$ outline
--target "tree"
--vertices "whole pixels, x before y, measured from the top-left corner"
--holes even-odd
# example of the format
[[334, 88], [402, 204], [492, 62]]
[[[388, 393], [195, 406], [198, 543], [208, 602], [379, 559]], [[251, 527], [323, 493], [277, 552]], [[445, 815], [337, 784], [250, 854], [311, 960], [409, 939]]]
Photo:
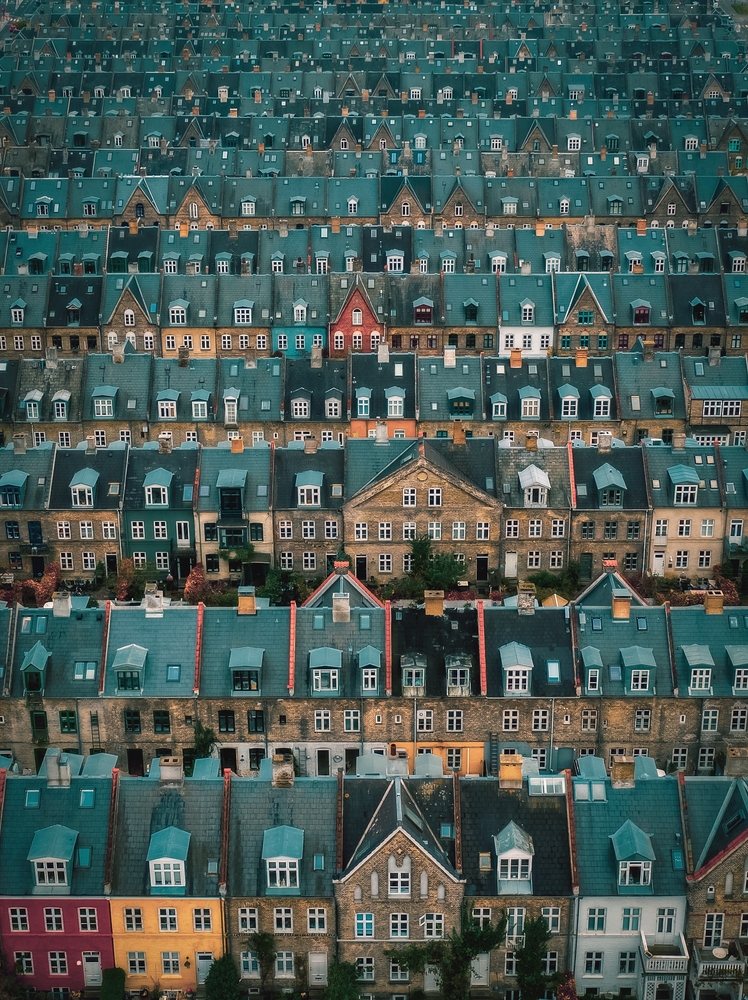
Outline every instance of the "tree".
[[195, 605], [201, 602], [206, 603], [211, 593], [209, 584], [206, 578], [203, 563], [196, 563], [190, 572], [185, 583], [184, 592], [184, 599], [189, 603]]
[[256, 955], [259, 967], [261, 991], [265, 992], [267, 988], [267, 983], [274, 969], [276, 950], [274, 935], [268, 932], [258, 932], [249, 936], [247, 943], [249, 950]]
[[432, 542], [428, 536], [422, 535], [411, 540], [411, 546], [412, 564], [411, 577], [422, 583], [424, 589], [453, 590], [457, 585], [459, 577], [459, 566], [452, 553], [444, 553], [434, 554]]
[[469, 995], [472, 963], [478, 955], [490, 952], [504, 943], [506, 929], [506, 919], [504, 914], [496, 925], [482, 925], [472, 917], [467, 906], [463, 906], [461, 918], [462, 928], [460, 932], [455, 928], [447, 938], [430, 940], [426, 945], [413, 944], [404, 948], [384, 952], [403, 966], [416, 973], [423, 973], [427, 966], [433, 967], [439, 983], [442, 1000], [464, 1000]]
[[207, 758], [211, 756], [212, 752], [218, 741], [215, 732], [212, 728], [204, 726], [198, 718], [195, 724], [195, 734], [194, 741], [196, 758]]
[[100, 992], [100, 996], [101, 1000], [124, 1000], [126, 974], [123, 968], [115, 967], [102, 970], [102, 982]]
[[239, 974], [234, 960], [231, 954], [227, 953], [212, 962], [205, 983], [205, 994], [206, 1000], [239, 1000]]
[[524, 940], [522, 945], [515, 949], [516, 971], [519, 989], [524, 1000], [539, 1000], [550, 986], [555, 984], [556, 977], [544, 974], [544, 963], [547, 947], [552, 935], [544, 918], [527, 918], [524, 923]]
[[323, 995], [324, 1000], [358, 1000], [360, 993], [360, 984], [357, 980], [358, 974], [357, 967], [351, 963], [336, 961], [330, 966], [328, 973], [328, 985]]
[[556, 994], [557, 1000], [578, 1000], [578, 996], [574, 976], [570, 970], [561, 974], [559, 983], [556, 989]]

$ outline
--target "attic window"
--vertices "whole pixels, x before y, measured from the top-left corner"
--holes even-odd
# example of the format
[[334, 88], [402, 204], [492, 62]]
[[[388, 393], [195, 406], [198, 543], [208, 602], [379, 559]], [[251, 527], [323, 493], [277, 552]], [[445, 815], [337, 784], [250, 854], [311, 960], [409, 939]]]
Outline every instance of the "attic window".
[[25, 803], [25, 807], [31, 809], [39, 808], [40, 802], [40, 789], [30, 789], [26, 791]]
[[490, 853], [479, 853], [479, 869], [482, 871], [491, 871], [491, 857]]
[[93, 808], [95, 803], [95, 789], [81, 789], [79, 799], [79, 808]]
[[647, 619], [644, 617], [637, 617], [637, 629], [640, 631], [647, 631]]

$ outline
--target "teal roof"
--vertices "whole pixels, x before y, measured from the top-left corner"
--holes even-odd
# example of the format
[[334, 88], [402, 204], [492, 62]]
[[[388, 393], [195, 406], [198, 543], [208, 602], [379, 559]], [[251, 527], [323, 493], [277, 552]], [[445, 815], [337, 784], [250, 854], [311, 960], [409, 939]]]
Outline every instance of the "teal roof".
[[700, 386], [690, 386], [691, 394], [694, 399], [748, 399], [748, 386], [722, 385], [708, 385]]
[[667, 471], [673, 485], [686, 484], [699, 484], [700, 480], [700, 476], [696, 470], [684, 465], [677, 465], [669, 468]]
[[57, 824], [35, 832], [26, 860], [33, 861], [49, 858], [68, 862], [72, 859], [76, 841], [78, 837], [78, 831]]
[[335, 668], [341, 668], [342, 655], [340, 650], [329, 647], [318, 647], [309, 651], [309, 664], [310, 668], [330, 667]]
[[81, 485], [89, 487], [93, 489], [96, 485], [100, 474], [96, 470], [89, 468], [83, 468], [76, 473], [71, 480], [69, 486], [73, 487]]
[[603, 663], [600, 651], [597, 647], [589, 645], [580, 649], [583, 664], [585, 668], [603, 668]]
[[358, 652], [358, 664], [360, 668], [367, 667], [380, 667], [381, 663], [381, 651], [370, 645], [368, 645]]
[[632, 858], [651, 861], [657, 859], [652, 847], [650, 835], [643, 832], [638, 826], [628, 819], [614, 834], [610, 835], [616, 858], [619, 861], [632, 859]]
[[304, 831], [290, 826], [278, 826], [264, 832], [262, 850], [262, 860], [271, 858], [284, 857], [288, 858], [301, 859], [303, 855], [304, 837]]
[[169, 826], [151, 836], [147, 857], [148, 862], [164, 858], [186, 861], [190, 842], [191, 834], [174, 826]]
[[92, 397], [114, 397], [118, 391], [118, 387], [111, 385], [98, 385], [92, 392]]
[[591, 755], [586, 755], [577, 759], [577, 766], [580, 777], [587, 779], [597, 779], [606, 780], [607, 774], [605, 764], [602, 758]]
[[714, 667], [714, 661], [708, 645], [693, 644], [691, 645], [685, 645], [682, 647], [687, 663], [690, 668], [703, 667]]
[[218, 474], [216, 484], [217, 488], [238, 488], [243, 489], [246, 483], [247, 469], [221, 469]]
[[656, 664], [653, 649], [636, 645], [620, 649], [620, 656], [622, 664], [625, 668], [637, 668], [641, 667], [650, 668], [656, 668]]
[[36, 671], [40, 671], [44, 669], [51, 654], [42, 644], [41, 641], [37, 641], [34, 645], [26, 654], [23, 660], [21, 668], [22, 671], [29, 669]]
[[18, 470], [11, 470], [0, 477], [0, 488], [11, 486], [12, 487], [23, 488], [29, 475], [25, 472]]
[[593, 399], [602, 398], [612, 398], [612, 391], [606, 386], [597, 384], [592, 386], [589, 391]]
[[169, 487], [173, 478], [173, 473], [161, 467], [160, 467], [146, 474], [143, 481], [143, 487], [158, 486]]
[[323, 483], [323, 473], [321, 472], [311, 470], [298, 473], [295, 478], [295, 484], [297, 488], [299, 487], [314, 486], [321, 487]]
[[229, 663], [229, 669], [259, 669], [262, 667], [265, 650], [262, 648], [247, 646], [232, 648], [230, 652]]
[[496, 392], [489, 397], [490, 402], [493, 404], [502, 402], [506, 404], [508, 401], [507, 396], [500, 392]]
[[532, 837], [523, 830], [512, 820], [501, 830], [499, 834], [494, 836], [495, 845], [497, 856], [513, 851], [519, 851], [526, 854], [535, 855]]
[[541, 399], [541, 391], [533, 386], [523, 386], [518, 391], [519, 399], [534, 398]]
[[658, 386], [651, 389], [652, 395], [656, 398], [667, 397], [675, 400], [675, 393], [670, 389], [666, 387], [662, 386]]
[[191, 401], [201, 401], [208, 402], [210, 398], [210, 392], [203, 390], [196, 390], [191, 393]]
[[174, 389], [165, 389], [167, 390], [162, 390], [157, 393], [157, 401], [178, 401], [180, 394], [180, 392]]
[[571, 384], [566, 383], [558, 387], [558, 393], [560, 398], [574, 398], [579, 399], [580, 395], [579, 390]]
[[506, 669], [517, 667], [533, 668], [532, 654], [530, 649], [524, 645], [516, 642], [512, 642], [500, 647], [499, 652], [503, 668]]
[[113, 670], [124, 669], [143, 670], [148, 652], [146, 648], [135, 644], [131, 644], [123, 647], [118, 648], [112, 664]]
[[601, 490], [612, 487], [626, 489], [626, 483], [621, 473], [607, 462], [593, 472], [593, 476], [597, 489]]
[[465, 398], [475, 400], [475, 390], [459, 386], [454, 388], [447, 390], [447, 395], [448, 399]]
[[725, 645], [725, 651], [733, 668], [748, 666], [748, 646], [734, 645]]

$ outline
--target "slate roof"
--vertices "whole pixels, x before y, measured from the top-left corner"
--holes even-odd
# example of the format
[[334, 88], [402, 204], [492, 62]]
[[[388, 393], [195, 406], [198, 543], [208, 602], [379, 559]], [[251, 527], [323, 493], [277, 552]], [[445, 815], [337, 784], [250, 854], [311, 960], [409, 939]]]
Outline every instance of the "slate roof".
[[497, 451], [497, 472], [498, 494], [507, 508], [524, 508], [524, 490], [520, 485], [519, 474], [531, 465], [544, 471], [550, 480], [551, 486], [548, 497], [548, 509], [560, 510], [571, 507], [571, 496], [568, 451], [565, 446], [560, 448], [545, 448], [534, 451], [528, 451], [524, 448], [502, 448]]
[[[484, 404], [482, 396], [481, 358], [462, 356], [454, 367], [447, 366], [445, 357], [441, 358], [420, 357], [418, 365], [419, 408], [421, 419], [437, 421], [448, 421], [458, 417], [463, 420], [482, 419], [484, 412]], [[452, 399], [449, 393], [457, 393], [459, 389], [468, 391], [459, 393], [459, 400], [472, 401], [472, 412], [462, 409], [456, 412], [452, 407]]]
[[[613, 360], [618, 381], [621, 415], [622, 419], [667, 419], [671, 416], [655, 413], [656, 399], [653, 389], [668, 388], [673, 394], [672, 407], [672, 419], [685, 419], [685, 407], [683, 383], [681, 378], [680, 357], [679, 352], [654, 352], [653, 361], [646, 361], [640, 339], [630, 352], [616, 352]], [[638, 397], [639, 410], [632, 407], [632, 397]]]
[[[101, 670], [101, 657], [104, 626], [104, 612], [101, 608], [74, 609], [69, 617], [56, 617], [50, 608], [37, 609], [23, 609], [20, 614], [15, 649], [15, 661], [18, 667], [37, 641], [41, 641], [51, 655], [45, 674], [44, 695], [50, 698], [93, 698], [97, 697]], [[24, 694], [24, 680], [19, 668], [12, 671], [10, 694], [11, 698], [22, 698]], [[75, 663], [80, 661], [96, 664], [95, 676], [91, 679], [75, 679]]]
[[[463, 873], [466, 880], [466, 896], [497, 896], [496, 856], [493, 838], [512, 821], [532, 838], [535, 851], [532, 860], [532, 887], [534, 896], [570, 896], [572, 892], [570, 855], [568, 840], [565, 796], [528, 796], [526, 784], [521, 790], [499, 789], [495, 778], [483, 778], [460, 781]], [[490, 853], [492, 857], [491, 871], [482, 871], [479, 866], [480, 853]]]
[[743, 778], [734, 778], [727, 776], [692, 776], [687, 778], [684, 788], [684, 797], [688, 810], [688, 825], [693, 855], [694, 867], [696, 871], [715, 860], [719, 853], [727, 847], [729, 843], [746, 834], [746, 818], [736, 824], [731, 824], [729, 835], [724, 832], [723, 823], [732, 818], [736, 812], [742, 809], [745, 818], [748, 805], [748, 788]]
[[424, 609], [403, 608], [392, 618], [393, 696], [400, 696], [402, 692], [402, 677], [401, 660], [404, 655], [419, 653], [426, 657], [425, 695], [445, 697], [447, 679], [445, 663], [445, 657], [452, 654], [464, 654], [471, 658], [470, 682], [472, 693], [476, 694], [480, 691], [477, 616], [473, 609], [449, 609], [442, 617], [430, 619], [427, 630]]
[[[748, 618], [740, 607], [726, 607], [721, 615], [704, 615], [704, 607], [693, 608], [693, 615], [684, 615], [681, 608], [673, 608], [671, 612], [671, 624], [680, 697], [689, 697], [690, 670], [682, 647], [699, 644], [707, 647], [714, 663], [711, 674], [711, 687], [714, 697], [730, 698], [733, 694], [734, 670], [728, 654], [728, 649], [737, 662], [742, 662], [742, 650], [748, 655]], [[704, 693], [694, 691], [692, 697], [704, 697]]]
[[112, 894], [116, 896], [146, 896], [150, 894], [150, 879], [147, 860], [151, 835], [172, 826], [191, 834], [185, 868], [186, 896], [218, 897], [218, 877], [207, 874], [209, 859], [221, 862], [221, 820], [223, 800], [223, 780], [219, 778], [185, 782], [181, 787], [161, 783], [158, 778], [137, 778], [121, 777], [115, 831], [115, 852], [113, 863]]
[[244, 486], [242, 509], [246, 513], [267, 511], [269, 503], [271, 451], [267, 444], [261, 444], [238, 453], [232, 453], [228, 442], [222, 443], [216, 448], [203, 449], [200, 454], [200, 471], [196, 510], [200, 512], [220, 511], [220, 498], [217, 486], [218, 476], [222, 470], [245, 470], [247, 474]]
[[[533, 663], [530, 691], [532, 696], [541, 697], [570, 696], [574, 693], [574, 670], [569, 629], [564, 608], [537, 608], [534, 615], [519, 615], [515, 609], [486, 607], [484, 614], [488, 691], [488, 697], [499, 697], [505, 693], [503, 672], [499, 648], [512, 641], [528, 647], [531, 651]], [[560, 682], [549, 681], [546, 666], [547, 660], [558, 660], [560, 665]]]
[[530, 387], [540, 392], [540, 421], [550, 420], [548, 373], [546, 359], [530, 360], [523, 359], [521, 368], [512, 368], [507, 358], [484, 358], [483, 367], [488, 414], [492, 413], [491, 398], [494, 394], [499, 393], [506, 398], [506, 420], [511, 421], [522, 421], [522, 403], [519, 393], [523, 388]]
[[124, 490], [124, 505], [127, 510], [145, 509], [145, 496], [144, 481], [148, 473], [163, 468], [172, 474], [169, 490], [169, 509], [184, 513], [193, 511], [193, 497], [197, 465], [199, 455], [197, 447], [188, 442], [168, 454], [160, 454], [158, 447], [131, 449], [127, 469], [127, 478]]
[[[617, 896], [618, 868], [610, 838], [629, 819], [650, 836], [656, 859], [652, 862], [652, 886], [655, 895], [685, 895], [685, 871], [674, 870], [671, 851], [682, 849], [682, 838], [677, 837], [681, 829], [676, 778], [664, 778], [637, 781], [635, 788], [613, 788], [609, 779], [605, 779], [606, 801], [574, 802], [577, 842], [586, 845], [577, 855], [581, 896]], [[583, 779], [573, 779], [575, 783]]]
[[[82, 406], [84, 419], [91, 420], [94, 416], [94, 401], [93, 394], [99, 386], [107, 385], [116, 386], [118, 390], [114, 399], [114, 419], [144, 421], [148, 419], [149, 409], [151, 374], [153, 358], [149, 353], [137, 354], [128, 342], [124, 349], [124, 359], [122, 363], [116, 363], [112, 354], [89, 354], [86, 369]], [[130, 406], [131, 400], [136, 405]]]
[[264, 650], [259, 692], [243, 692], [240, 696], [234, 695], [234, 708], [237, 712], [254, 707], [258, 698], [288, 697], [288, 679], [290, 612], [286, 607], [258, 608], [257, 615], [239, 615], [235, 608], [206, 608], [204, 614], [203, 648], [201, 664], [200, 693], [202, 697], [227, 697], [232, 693], [232, 679], [229, 664], [231, 649], [250, 646]]
[[665, 446], [647, 446], [644, 453], [647, 475], [650, 481], [652, 503], [654, 507], [672, 507], [674, 502], [676, 484], [671, 473], [677, 475], [677, 470], [686, 469], [694, 480], [705, 484], [697, 489], [697, 503], [682, 507], [684, 513], [698, 508], [713, 508], [722, 506], [722, 489], [717, 468], [714, 447], [698, 447], [692, 440], [687, 448], [680, 450]]
[[[388, 411], [387, 397], [384, 390], [396, 387], [404, 388], [403, 419], [415, 419], [417, 410], [416, 388], [415, 355], [410, 353], [399, 353], [388, 352], [388, 360], [380, 360], [378, 353], [353, 353], [350, 358], [351, 374], [351, 416], [355, 419], [358, 412], [358, 399], [362, 389], [370, 389], [369, 419], [386, 419]], [[396, 370], [403, 374], [395, 374]]]
[[[594, 472], [606, 464], [610, 465], [620, 473], [626, 484], [626, 488], [623, 492], [623, 510], [642, 510], [648, 507], [647, 493], [641, 448], [634, 447], [622, 448], [613, 448], [609, 453], [599, 453], [597, 449], [580, 447], [572, 449], [573, 472], [576, 488], [576, 510], [599, 510], [600, 506], [597, 488], [594, 477]], [[586, 487], [585, 491], [580, 490], [580, 486]]]
[[49, 510], [69, 510], [71, 506], [71, 491], [70, 484], [76, 474], [86, 469], [93, 469], [99, 476], [93, 492], [93, 507], [88, 510], [117, 511], [120, 505], [127, 464], [128, 448], [121, 442], [115, 442], [107, 448], [88, 452], [84, 441], [83, 446], [73, 450], [65, 449], [57, 449], [49, 500]]
[[[384, 692], [385, 622], [384, 608], [372, 607], [360, 612], [352, 599], [350, 622], [333, 622], [331, 612], [303, 607], [297, 609], [296, 630], [295, 696], [311, 697], [313, 693], [308, 651], [324, 646], [339, 650], [341, 654], [340, 697], [360, 697], [362, 690], [358, 654], [365, 647], [371, 645], [381, 653], [380, 692]], [[324, 614], [324, 629], [320, 631], [316, 624], [320, 614]], [[364, 630], [361, 626], [362, 613], [368, 620], [368, 628]]]
[[[143, 607], [119, 607], [112, 610], [109, 629], [104, 694], [109, 697], [118, 696], [126, 700], [139, 697], [139, 691], [118, 692], [116, 671], [113, 666], [118, 650], [132, 643], [135, 635], [139, 645], [148, 650], [142, 677], [144, 696], [152, 698], [191, 698], [193, 694], [196, 648], [197, 608], [185, 605], [164, 608], [163, 617], [148, 617]], [[180, 664], [179, 680], [173, 681], [167, 680], [167, 665]]]
[[336, 445], [332, 448], [328, 447], [319, 448], [314, 454], [306, 454], [303, 448], [288, 447], [284, 449], [275, 449], [273, 475], [273, 505], [275, 509], [298, 509], [298, 495], [296, 487], [296, 476], [311, 469], [322, 474], [321, 510], [341, 510], [344, 501], [343, 496], [333, 497], [331, 487], [335, 484], [342, 485], [344, 476], [344, 450]]
[[[335, 833], [337, 790], [337, 779], [317, 777], [313, 779], [296, 778], [292, 788], [274, 788], [270, 781], [232, 779], [231, 822], [229, 837], [229, 855], [231, 859], [228, 876], [228, 895], [233, 896], [263, 896], [266, 885], [265, 866], [261, 858], [263, 837], [266, 830], [280, 826], [290, 826], [304, 831], [304, 852], [299, 867], [299, 883], [302, 897], [333, 897], [332, 880], [335, 876]], [[324, 870], [314, 871], [314, 854], [324, 854]]]
[[[13, 823], [4, 822], [0, 831], [0, 873], [4, 894], [8, 896], [31, 896], [34, 886], [33, 866], [27, 859], [36, 832], [59, 824], [77, 832], [76, 847], [91, 846], [91, 866], [86, 868], [73, 865], [70, 891], [73, 896], [99, 896], [103, 895], [112, 780], [111, 774], [100, 776], [81, 775], [71, 777], [70, 788], [47, 788], [46, 780], [37, 776], [21, 776], [8, 773], [5, 786], [3, 807], [5, 816], [15, 818]], [[80, 808], [80, 792], [84, 789], [94, 789], [94, 808]], [[26, 809], [26, 793], [30, 790], [39, 790], [39, 808]]]

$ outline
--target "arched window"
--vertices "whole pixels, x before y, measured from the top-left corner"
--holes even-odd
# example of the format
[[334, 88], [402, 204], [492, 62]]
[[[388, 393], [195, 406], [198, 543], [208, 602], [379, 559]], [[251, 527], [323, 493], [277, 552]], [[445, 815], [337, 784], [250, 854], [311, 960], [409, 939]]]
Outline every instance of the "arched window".
[[133, 310], [129, 309], [124, 311], [124, 325], [130, 327], [135, 326], [135, 314]]

